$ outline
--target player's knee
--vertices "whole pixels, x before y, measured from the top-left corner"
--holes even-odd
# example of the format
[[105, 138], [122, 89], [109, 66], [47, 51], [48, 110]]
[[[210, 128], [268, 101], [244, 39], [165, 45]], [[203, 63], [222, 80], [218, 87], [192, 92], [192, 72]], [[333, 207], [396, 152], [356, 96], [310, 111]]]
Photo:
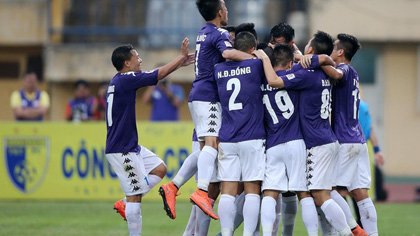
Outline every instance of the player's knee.
[[368, 192], [368, 190], [366, 189], [355, 189], [350, 192], [351, 197], [354, 199], [355, 199], [356, 202], [360, 201], [369, 197]]
[[160, 165], [153, 169], [150, 173], [150, 174], [158, 176], [161, 178], [164, 178], [167, 172], [166, 164], [162, 163]]
[[218, 150], [218, 141], [217, 137], [205, 137], [205, 146], [210, 146], [216, 150]]

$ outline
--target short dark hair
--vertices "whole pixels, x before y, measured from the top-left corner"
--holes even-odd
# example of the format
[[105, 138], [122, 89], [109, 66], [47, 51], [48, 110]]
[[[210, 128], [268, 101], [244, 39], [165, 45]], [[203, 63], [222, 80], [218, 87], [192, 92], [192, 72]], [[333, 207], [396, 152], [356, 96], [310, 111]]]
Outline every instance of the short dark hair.
[[327, 33], [322, 31], [318, 31], [314, 36], [312, 40], [310, 45], [313, 49], [314, 50], [314, 54], [324, 54], [329, 55], [332, 53], [333, 49], [333, 40], [331, 36]]
[[337, 38], [339, 41], [337, 45], [337, 49], [343, 49], [345, 58], [351, 61], [352, 58], [361, 47], [361, 46], [357, 38], [351, 35], [342, 33], [337, 35]]
[[256, 47], [257, 45], [256, 40], [253, 34], [249, 33], [251, 32], [244, 31], [235, 36], [235, 42], [234, 46], [237, 50], [245, 52], [249, 50], [253, 47]]
[[218, 11], [222, 9], [221, 0], [196, 0], [196, 5], [198, 9], [199, 12], [204, 19], [206, 21], [210, 21], [215, 19], [217, 15]]
[[239, 34], [241, 32], [249, 32], [254, 35], [255, 39], [258, 40], [258, 36], [256, 31], [254, 27], [255, 27], [255, 24], [253, 23], [243, 23], [239, 25], [238, 25], [235, 30], [235, 36]]
[[294, 51], [293, 47], [288, 44], [286, 44], [280, 43], [282, 44], [277, 44], [273, 50], [273, 52], [270, 59], [273, 67], [278, 66], [286, 66], [289, 62], [294, 60]]
[[25, 78], [26, 76], [31, 74], [35, 74], [36, 80], [39, 81], [40, 79], [37, 72], [34, 70], [30, 68], [31, 69], [27, 69], [25, 72], [25, 73], [22, 74], [21, 78]]
[[284, 38], [286, 43], [290, 43], [293, 39], [295, 35], [295, 33], [293, 27], [286, 23], [282, 22], [280, 23], [279, 23], [272, 28], [270, 32], [270, 37], [275, 38], [285, 37]]
[[124, 65], [125, 61], [130, 60], [132, 56], [131, 51], [132, 50], [134, 50], [134, 47], [130, 44], [125, 44], [127, 45], [122, 45], [113, 50], [111, 61], [112, 59], [112, 63], [116, 69], [118, 71], [122, 70]]
[[74, 85], [74, 88], [76, 88], [80, 86], [85, 86], [83, 87], [89, 88], [89, 84], [86, 80], [82, 79], [80, 79], [76, 81]]
[[230, 26], [223, 26], [220, 28], [227, 30], [229, 33], [234, 32], [235, 32], [236, 28], [237, 27], [233, 26], [229, 25]]

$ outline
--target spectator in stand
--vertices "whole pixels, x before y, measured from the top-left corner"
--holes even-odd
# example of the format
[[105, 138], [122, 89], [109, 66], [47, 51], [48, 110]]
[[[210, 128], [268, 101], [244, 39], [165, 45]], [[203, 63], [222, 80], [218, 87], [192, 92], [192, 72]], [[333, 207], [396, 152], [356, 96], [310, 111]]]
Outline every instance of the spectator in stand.
[[105, 120], [105, 116], [106, 112], [105, 108], [106, 102], [106, 96], [109, 83], [110, 82], [104, 81], [100, 83], [100, 88], [99, 86], [98, 91], [96, 99], [96, 106], [97, 104], [94, 114], [94, 119], [97, 120]]
[[97, 105], [97, 101], [94, 96], [90, 95], [89, 83], [85, 80], [81, 79], [75, 82], [74, 98], [70, 99], [67, 105], [65, 112], [66, 120], [71, 121], [71, 120], [75, 122], [93, 120], [94, 118], [93, 114]]
[[36, 73], [32, 71], [27, 71], [23, 76], [23, 88], [18, 91], [14, 91], [11, 95], [11, 99], [10, 103], [14, 113], [15, 119], [18, 121], [42, 121], [49, 109], [50, 104], [49, 95], [44, 91], [40, 91], [38, 88], [38, 77]]
[[[152, 104], [150, 120], [153, 121], [179, 121], [179, 109], [180, 105], [184, 102], [185, 98], [184, 92], [183, 88], [179, 85], [174, 84], [170, 82], [170, 79], [164, 78], [158, 82], [157, 86], [148, 87], [143, 96], [143, 101], [146, 103], [150, 103]], [[161, 64], [156, 67], [162, 66]]]

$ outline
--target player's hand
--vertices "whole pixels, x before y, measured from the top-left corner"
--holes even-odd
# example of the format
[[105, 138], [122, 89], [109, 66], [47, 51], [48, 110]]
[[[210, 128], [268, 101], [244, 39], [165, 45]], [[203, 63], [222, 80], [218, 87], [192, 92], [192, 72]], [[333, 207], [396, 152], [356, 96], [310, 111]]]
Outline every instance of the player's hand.
[[195, 54], [193, 53], [190, 54], [189, 53], [181, 65], [182, 66], [187, 66], [194, 63], [195, 61]]
[[275, 48], [275, 44], [274, 44], [270, 42], [270, 44], [269, 42], [267, 46], [271, 47], [273, 50]]
[[186, 36], [182, 42], [181, 47], [181, 54], [186, 57], [190, 56], [188, 54], [189, 40]]
[[384, 165], [384, 154], [383, 156], [382, 152], [378, 151], [380, 152], [376, 152], [375, 155], [375, 161], [378, 166], [380, 166]]
[[312, 55], [305, 55], [301, 58], [300, 62], [303, 68], [307, 68], [311, 65], [311, 61]]
[[267, 54], [261, 49], [257, 50], [255, 50], [254, 49], [253, 54], [259, 58], [259, 59], [268, 58]]

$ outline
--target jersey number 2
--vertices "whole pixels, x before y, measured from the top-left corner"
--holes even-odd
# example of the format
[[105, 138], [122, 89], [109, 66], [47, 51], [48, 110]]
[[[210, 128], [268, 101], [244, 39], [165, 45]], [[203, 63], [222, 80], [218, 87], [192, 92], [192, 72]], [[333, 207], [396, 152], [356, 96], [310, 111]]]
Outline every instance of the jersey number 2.
[[[243, 107], [242, 103], [235, 103], [235, 99], [236, 99], [241, 89], [241, 84], [239, 79], [237, 78], [231, 78], [233, 79], [229, 79], [227, 83], [227, 91], [231, 91], [233, 88], [233, 91], [231, 97], [230, 96], [228, 107], [229, 107], [229, 111], [235, 110], [239, 110], [243, 108]], [[234, 89], [233, 87], [234, 84]]]

